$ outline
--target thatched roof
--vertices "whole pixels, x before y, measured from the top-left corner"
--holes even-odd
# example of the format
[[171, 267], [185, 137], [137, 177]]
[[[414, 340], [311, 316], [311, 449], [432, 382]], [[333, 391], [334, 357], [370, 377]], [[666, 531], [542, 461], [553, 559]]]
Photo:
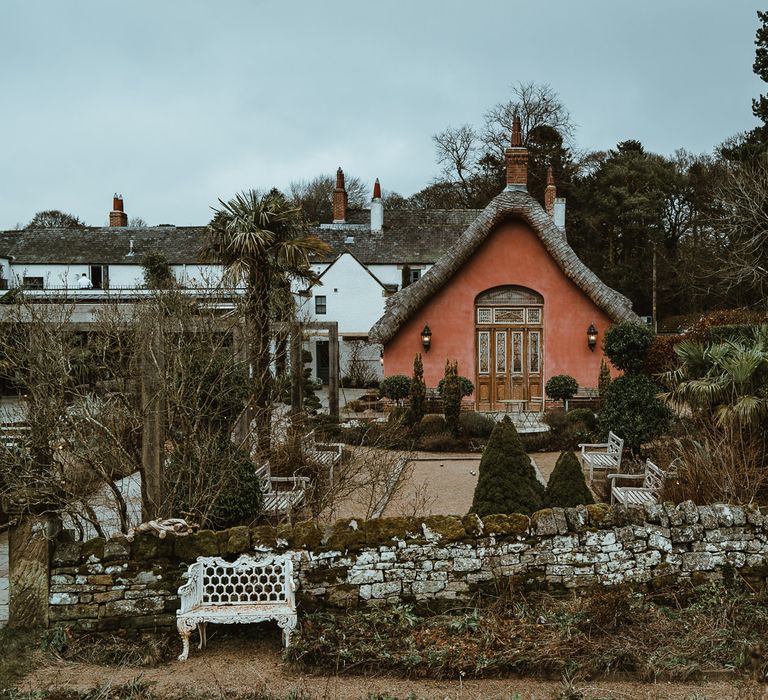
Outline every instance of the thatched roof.
[[526, 192], [506, 190], [494, 198], [457, 240], [452, 248], [446, 253], [418, 280], [387, 300], [385, 313], [370, 330], [369, 337], [375, 342], [386, 343], [394, 336], [402, 325], [449, 282], [453, 276], [500, 223], [509, 219], [520, 219], [527, 223], [537, 235], [565, 275], [575, 283], [586, 295], [614, 321], [626, 320], [639, 323], [641, 319], [631, 310], [631, 301], [606, 285], [582, 263], [568, 244], [564, 235], [555, 225], [538, 202]]

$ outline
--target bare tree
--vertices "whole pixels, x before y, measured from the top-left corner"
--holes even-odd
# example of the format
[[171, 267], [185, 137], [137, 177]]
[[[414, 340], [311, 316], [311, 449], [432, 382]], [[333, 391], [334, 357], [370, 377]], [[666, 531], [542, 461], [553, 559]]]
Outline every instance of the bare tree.
[[80, 228], [86, 225], [77, 217], [59, 210], [45, 210], [36, 213], [25, 228], [30, 229], [67, 228]]
[[768, 161], [764, 156], [753, 163], [741, 164], [727, 171], [717, 194], [723, 208], [723, 217], [720, 226], [726, 237], [721, 252], [719, 275], [731, 287], [739, 287], [745, 298], [765, 305], [768, 291]]
[[471, 197], [472, 179], [477, 173], [478, 164], [477, 157], [482, 145], [474, 128], [466, 124], [456, 128], [450, 127], [432, 137], [436, 147], [436, 160], [442, 167], [442, 174], [444, 179], [459, 186], [467, 202]]
[[497, 103], [484, 114], [484, 125], [481, 137], [484, 147], [498, 158], [503, 159], [504, 151], [510, 144], [513, 118], [516, 112], [520, 118], [523, 143], [527, 144], [538, 129], [545, 126], [557, 131], [566, 146], [572, 145], [575, 129], [569, 113], [555, 90], [547, 84], [526, 83], [518, 82], [512, 86], [512, 98], [504, 102]]
[[136, 520], [137, 490], [129, 487], [143, 483], [151, 476], [143, 472], [141, 445], [146, 421], [138, 389], [140, 369], [146, 361], [146, 334], [159, 332], [164, 360], [156, 365], [157, 380], [154, 390], [161, 396], [164, 432], [160, 445], [160, 501], [156, 504], [158, 516], [188, 516], [200, 524], [221, 525], [257, 514], [260, 506], [260, 490], [248, 451], [231, 440], [235, 423], [248, 397], [247, 360], [232, 347], [232, 332], [242, 321], [236, 313], [223, 317], [219, 310], [223, 302], [212, 288], [204, 304], [172, 290], [159, 291], [148, 300], [136, 305], [106, 303], [100, 306], [86, 334], [72, 322], [70, 305], [29, 303], [22, 298], [16, 305], [5, 307], [0, 342], [0, 364], [5, 375], [15, 377], [26, 395], [27, 437], [0, 451], [0, 496], [22, 511], [58, 513], [81, 530], [103, 535], [115, 530], [125, 532]]
[[428, 205], [436, 200], [452, 204], [458, 194], [458, 205], [464, 207], [482, 207], [503, 188], [504, 176], [505, 150], [510, 146], [513, 117], [516, 113], [520, 116], [523, 140], [529, 149], [531, 161], [529, 189], [533, 191], [543, 188], [547, 166], [551, 163], [559, 175], [563, 175], [565, 155], [569, 158], [575, 129], [569, 113], [554, 90], [550, 86], [533, 83], [518, 83], [512, 86], [512, 99], [494, 105], [485, 113], [481, 130], [467, 124], [459, 127], [449, 127], [432, 137], [436, 148], [436, 159], [442, 168], [441, 175], [431, 186], [410, 198], [414, 206]]
[[[333, 217], [332, 199], [336, 181], [335, 175], [323, 174], [310, 179], [291, 182], [289, 186], [290, 192], [290, 198], [293, 205], [301, 208], [307, 221], [314, 223], [328, 223], [332, 221]], [[363, 208], [370, 202], [371, 190], [365, 182], [356, 176], [345, 175], [345, 183], [349, 208]]]

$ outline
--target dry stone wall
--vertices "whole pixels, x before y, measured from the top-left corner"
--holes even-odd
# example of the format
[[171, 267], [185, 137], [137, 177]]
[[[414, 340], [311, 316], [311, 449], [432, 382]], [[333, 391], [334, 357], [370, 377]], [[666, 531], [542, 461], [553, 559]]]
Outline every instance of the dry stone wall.
[[687, 579], [696, 582], [738, 575], [763, 586], [768, 575], [768, 515], [755, 508], [721, 505], [698, 507], [689, 502], [676, 506], [668, 504], [634, 508], [596, 506], [542, 510], [532, 515], [490, 516], [481, 521], [477, 516], [381, 519], [368, 521], [343, 520], [324, 530], [305, 522], [291, 527], [234, 528], [221, 532], [203, 531], [191, 537], [159, 539], [146, 535], [129, 544], [125, 539], [99, 540], [82, 543], [60, 538], [54, 549], [50, 580], [49, 615], [52, 624], [64, 624], [84, 629], [173, 627], [178, 600], [176, 593], [188, 565], [201, 555], [234, 558], [243, 553], [289, 552], [295, 563], [299, 603], [305, 610], [317, 606], [346, 608], [373, 602], [410, 602], [435, 606], [469, 600], [478, 592], [499, 586], [579, 588], [628, 582], [652, 586]]

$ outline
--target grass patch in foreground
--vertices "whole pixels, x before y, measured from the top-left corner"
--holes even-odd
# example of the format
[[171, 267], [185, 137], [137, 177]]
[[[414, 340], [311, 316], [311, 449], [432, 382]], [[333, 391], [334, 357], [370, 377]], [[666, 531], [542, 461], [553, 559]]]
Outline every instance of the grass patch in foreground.
[[174, 691], [171, 695], [158, 693], [153, 687], [153, 683], [148, 683], [139, 676], [125, 683], [113, 685], [106, 682], [88, 690], [52, 689], [41, 691], [24, 692], [16, 690], [4, 690], [0, 687], [0, 700], [210, 700], [213, 696], [219, 700], [311, 700], [303, 691], [292, 691], [283, 697], [254, 691], [245, 693], [230, 691], [220, 688], [215, 695], [197, 693], [193, 691]]
[[301, 666], [332, 673], [362, 673], [373, 670], [417, 677], [445, 678], [502, 676], [511, 674], [537, 677], [591, 679], [622, 672], [646, 681], [661, 678], [680, 681], [726, 671], [738, 671], [764, 681], [768, 673], [768, 597], [734, 583], [728, 587], [717, 583], [694, 588], [679, 586], [650, 594], [627, 587], [600, 589], [566, 597], [511, 592], [480, 608], [421, 618], [407, 606], [368, 608], [343, 614], [318, 613], [301, 618], [301, 632], [286, 653], [288, 659]]
[[0, 690], [10, 688], [30, 669], [33, 656], [37, 649], [39, 638], [39, 633], [34, 631], [13, 629], [6, 627], [0, 629]]

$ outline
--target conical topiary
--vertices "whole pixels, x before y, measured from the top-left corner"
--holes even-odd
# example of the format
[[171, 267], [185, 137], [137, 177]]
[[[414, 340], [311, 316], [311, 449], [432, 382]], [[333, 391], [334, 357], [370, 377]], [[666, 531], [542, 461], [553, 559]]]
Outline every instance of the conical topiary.
[[509, 418], [506, 417], [494, 427], [480, 462], [478, 483], [475, 489], [472, 507], [470, 511], [482, 517], [494, 514], [522, 513], [529, 515], [542, 508], [544, 489], [537, 479], [535, 471], [530, 459], [525, 452], [514, 425]]
[[586, 505], [594, 502], [593, 497], [585, 482], [581, 466], [578, 459], [574, 453], [569, 451], [563, 451], [559, 457], [548, 482], [544, 497], [544, 502], [547, 507], [573, 507], [577, 505]]

